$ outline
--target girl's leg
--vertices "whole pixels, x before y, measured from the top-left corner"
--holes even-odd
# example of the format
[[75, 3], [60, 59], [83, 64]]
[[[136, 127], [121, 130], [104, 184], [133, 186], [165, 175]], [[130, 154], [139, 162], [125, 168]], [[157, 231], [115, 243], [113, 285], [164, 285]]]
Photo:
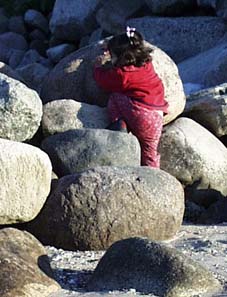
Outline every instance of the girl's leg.
[[123, 95], [118, 93], [114, 93], [110, 95], [108, 102], [108, 109], [109, 117], [112, 123], [122, 118], [122, 114], [121, 112], [122, 108], [124, 105], [125, 104], [124, 99], [126, 98], [128, 98]]
[[119, 93], [113, 93], [110, 97], [108, 103], [108, 109], [109, 117], [111, 121], [111, 123], [112, 124], [108, 125], [107, 129], [125, 132], [127, 132], [127, 125], [123, 116], [124, 112], [122, 112], [126, 107], [124, 106], [128, 104], [127, 103], [126, 101], [130, 99], [129, 98]]
[[144, 134], [145, 133], [140, 134], [137, 136], [139, 140], [141, 147], [141, 165], [144, 166], [149, 166], [157, 168], [160, 168], [160, 155], [158, 151], [158, 147], [162, 131], [163, 123], [163, 121], [162, 116], [157, 113], [153, 112], [153, 115], [150, 115], [151, 126], [149, 130]]
[[128, 119], [128, 123], [130, 127], [131, 132], [137, 137], [140, 143], [141, 149], [141, 166], [148, 166], [158, 168], [160, 168], [160, 155], [158, 151], [158, 147], [162, 131], [163, 123], [163, 115], [157, 111], [149, 110], [142, 108], [133, 107], [132, 112], [133, 112]]
[[126, 122], [128, 130], [129, 130], [136, 136], [139, 141], [141, 148], [141, 166], [149, 166], [159, 168], [160, 166], [160, 154], [158, 153], [158, 149], [159, 141], [161, 136], [163, 124], [163, 116], [157, 111], [149, 110], [145, 108], [135, 106], [130, 98], [124, 95], [116, 93], [114, 93], [109, 97], [108, 107], [109, 115], [112, 122], [122, 119]]

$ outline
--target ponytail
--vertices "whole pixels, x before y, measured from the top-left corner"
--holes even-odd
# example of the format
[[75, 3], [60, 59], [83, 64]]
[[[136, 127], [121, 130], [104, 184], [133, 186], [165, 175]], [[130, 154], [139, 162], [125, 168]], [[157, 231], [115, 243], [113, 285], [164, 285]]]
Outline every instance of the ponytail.
[[139, 67], [152, 60], [151, 55], [152, 49], [144, 45], [144, 41], [142, 36], [135, 28], [131, 28], [127, 27], [126, 29], [126, 33], [121, 34], [113, 37], [109, 40], [108, 44], [108, 48], [110, 52], [115, 54], [117, 58], [115, 65], [119, 67], [134, 65], [134, 66]]

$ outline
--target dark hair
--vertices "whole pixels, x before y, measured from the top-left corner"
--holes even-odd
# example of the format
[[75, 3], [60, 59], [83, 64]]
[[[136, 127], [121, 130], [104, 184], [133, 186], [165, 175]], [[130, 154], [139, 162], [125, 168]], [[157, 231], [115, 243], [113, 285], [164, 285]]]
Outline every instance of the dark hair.
[[146, 46], [145, 47], [144, 41], [142, 36], [139, 32], [134, 29], [130, 29], [131, 35], [130, 37], [125, 33], [118, 35], [115, 36], [110, 39], [107, 45], [107, 47], [110, 52], [115, 54], [117, 58], [115, 65], [120, 67], [132, 65], [139, 67], [152, 60], [150, 53], [152, 52], [152, 49]]

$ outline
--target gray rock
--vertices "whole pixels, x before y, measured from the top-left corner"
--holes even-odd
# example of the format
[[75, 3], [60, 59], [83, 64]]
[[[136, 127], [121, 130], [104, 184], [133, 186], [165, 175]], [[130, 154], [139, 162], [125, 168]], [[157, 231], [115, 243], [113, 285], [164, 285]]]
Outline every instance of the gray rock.
[[90, 36], [88, 35], [83, 36], [80, 40], [79, 47], [79, 49], [85, 47], [87, 47], [89, 44]]
[[78, 249], [83, 250], [90, 250], [105, 249], [111, 245], [114, 241], [132, 236], [146, 236], [155, 240], [160, 240], [170, 238], [175, 235], [181, 225], [184, 209], [184, 195], [182, 186], [175, 178], [163, 171], [146, 167], [111, 167], [98, 167], [84, 171], [76, 175], [69, 175], [62, 178], [58, 181], [57, 187], [48, 199], [46, 204], [38, 217], [32, 222], [28, 224], [28, 229], [45, 244], [49, 244], [66, 249], [74, 250]]
[[26, 51], [18, 50], [17, 50], [13, 49], [15, 50], [10, 50], [8, 51], [9, 55], [9, 56], [6, 63], [8, 63], [10, 67], [12, 67], [14, 69], [20, 64], [24, 56], [25, 52]]
[[197, 0], [197, 2], [198, 6], [203, 7], [211, 7], [215, 9], [216, 8], [216, 4], [217, 0]]
[[95, 17], [94, 15], [100, 0], [92, 0], [94, 1], [86, 0], [77, 0], [76, 2], [73, 0], [56, 0], [53, 11], [52, 16], [50, 20], [50, 29], [53, 35], [57, 38], [62, 40], [77, 41], [84, 35], [91, 33], [96, 27]]
[[7, 76], [3, 74], [0, 74], [0, 119], [1, 117], [0, 126], [0, 137], [12, 140], [23, 141], [32, 138], [38, 129], [41, 121], [42, 113], [42, 103], [37, 93], [27, 87], [22, 83]]
[[38, 297], [47, 297], [52, 293], [60, 289], [60, 287], [53, 278], [53, 274], [50, 265], [45, 249], [31, 234], [11, 228], [6, 228], [0, 231], [0, 280], [1, 278], [0, 293], [1, 297], [20, 297], [24, 296], [29, 297], [35, 296]]
[[48, 49], [47, 52], [46, 51], [48, 57], [53, 63], [57, 63], [63, 58], [72, 52], [76, 50], [75, 46], [72, 44], [68, 44], [64, 43], [66, 44], [61, 44], [54, 47]]
[[27, 10], [24, 16], [24, 20], [27, 25], [31, 27], [39, 29], [46, 33], [48, 33], [49, 30], [48, 23], [47, 19], [45, 18], [41, 12], [32, 9], [28, 9], [30, 10]]
[[24, 82], [21, 76], [14, 70], [9, 66], [6, 64], [2, 62], [0, 62], [0, 73], [7, 75], [7, 76], [19, 81]]
[[125, 30], [125, 26], [126, 20], [127, 19], [137, 11], [141, 8], [145, 1], [137, 0], [124, 1], [118, 0], [112, 0], [110, 1], [105, 1], [105, 2], [102, 6], [97, 12], [96, 17], [98, 23], [102, 29], [110, 33], [115, 34], [119, 33]]
[[219, 199], [218, 201], [210, 205], [210, 207], [204, 211], [201, 215], [197, 220], [197, 223], [202, 224], [211, 224], [209, 225], [224, 223], [222, 222], [227, 222], [227, 199]]
[[227, 181], [225, 177], [227, 169], [227, 148], [212, 134], [207, 130], [192, 120], [187, 118], [179, 118], [173, 123], [165, 127], [163, 133], [160, 144], [161, 162], [161, 168], [174, 176], [185, 186], [186, 198], [190, 199], [199, 204], [201, 204], [214, 195], [223, 196], [227, 196]]
[[0, 61], [5, 63], [8, 64], [9, 62], [10, 57], [12, 53], [12, 49], [11, 49], [7, 47], [2, 44], [0, 46]]
[[108, 118], [107, 109], [96, 106], [78, 102], [68, 99], [63, 99], [50, 102], [44, 105], [43, 110], [42, 125], [43, 133], [47, 136], [73, 129], [90, 128], [103, 129], [108, 126], [110, 122]]
[[186, 200], [185, 203], [184, 221], [185, 222], [193, 223], [197, 223], [198, 221], [198, 220], [203, 213], [204, 212], [206, 211], [205, 207], [197, 204], [190, 200]]
[[[77, 101], [104, 106], [106, 105], [108, 98], [108, 94], [100, 89], [95, 82], [93, 76], [93, 64], [96, 57], [101, 51], [102, 43], [83, 48], [70, 55], [57, 64], [54, 69], [50, 73], [48, 78], [44, 83], [41, 93], [41, 97], [44, 103], [58, 99], [74, 99]], [[183, 111], [185, 104], [185, 97], [182, 83], [180, 79], [176, 65], [164, 52], [157, 48], [152, 46], [154, 50], [152, 55], [154, 67], [156, 71], [162, 80], [165, 88], [165, 98], [169, 103], [169, 114], [164, 117], [165, 124], [171, 121], [175, 118]]]
[[3, 33], [7, 32], [8, 30], [9, 20], [6, 16], [4, 12], [5, 11], [0, 10], [0, 34]]
[[86, 169], [97, 166], [135, 166], [140, 165], [140, 146], [135, 136], [125, 133], [112, 131], [101, 129], [79, 129], [75, 130], [71, 130], [48, 137], [42, 143], [42, 149], [48, 153], [52, 162], [54, 170], [59, 177], [69, 174], [73, 174]]
[[215, 17], [182, 17], [178, 18], [156, 17], [150, 17], [146, 17], [133, 19], [128, 20], [127, 24], [138, 29], [144, 36], [147, 41], [150, 42], [164, 51], [177, 63], [215, 46], [218, 41], [226, 32], [226, 24], [221, 18]]
[[23, 79], [23, 80], [28, 87], [32, 89], [33, 89], [39, 93], [42, 87], [42, 85], [48, 74], [50, 70], [46, 67], [39, 63], [33, 63], [17, 68], [17, 72]]
[[[209, 87], [217, 85], [223, 83], [227, 81], [226, 70], [225, 72], [226, 66], [226, 53], [227, 41], [219, 44], [214, 47], [195, 56], [185, 60], [178, 64], [179, 73], [181, 78], [184, 83], [188, 83], [188, 82], [201, 84]], [[209, 62], [212, 61], [212, 63]]]
[[[21, 56], [27, 48], [28, 46], [26, 41], [23, 36], [13, 32], [7, 32], [5, 33], [0, 35], [0, 61], [10, 65], [13, 69], [17, 64], [19, 60], [20, 62]], [[12, 56], [16, 56], [18, 59], [14, 59], [12, 63]]]
[[227, 67], [227, 46], [225, 46], [218, 54], [213, 61], [212, 66], [210, 66], [204, 76], [204, 82], [205, 86], [209, 87], [211, 86], [215, 86], [222, 83], [227, 82], [227, 75], [226, 71]]
[[27, 31], [25, 25], [24, 20], [22, 16], [12, 16], [9, 20], [9, 31], [17, 33], [21, 35], [25, 36], [27, 35]]
[[187, 97], [186, 106], [184, 111], [184, 115], [194, 120], [206, 128], [218, 137], [222, 136], [227, 135], [227, 83], [211, 88], [199, 91], [194, 93]]
[[39, 62], [43, 59], [44, 59], [37, 51], [33, 49], [28, 49], [30, 50], [26, 51], [23, 57], [23, 58], [20, 63], [17, 67], [18, 68], [34, 63]]
[[21, 222], [26, 222], [33, 219], [39, 212], [43, 206], [50, 190], [51, 176], [51, 164], [49, 158], [44, 152], [37, 148], [27, 144], [15, 142], [3, 139], [0, 139], [0, 172], [2, 185], [0, 189], [0, 224], [9, 224]]
[[55, 36], [51, 35], [49, 41], [49, 47], [53, 47], [61, 44], [64, 42], [61, 40], [56, 38]]
[[169, 1], [163, 0], [145, 0], [146, 3], [151, 10], [152, 14], [163, 15], [174, 16], [178, 16], [181, 14], [185, 13], [188, 9], [192, 9], [194, 6], [194, 1], [188, 0], [167, 0]]
[[23, 36], [19, 34], [12, 32], [7, 32], [0, 35], [0, 47], [3, 46], [7, 47], [7, 48], [12, 49], [23, 50], [21, 51], [27, 50], [28, 46], [27, 42]]
[[[38, 40], [32, 40], [29, 45], [29, 48], [35, 50], [43, 57], [47, 56], [46, 55], [46, 52], [48, 48], [48, 41], [46, 40], [40, 40], [36, 39]], [[40, 60], [41, 61], [43, 58]]]
[[213, 293], [221, 290], [221, 285], [208, 270], [184, 254], [171, 247], [143, 238], [136, 237], [130, 238], [116, 242], [108, 249], [106, 253], [101, 259], [92, 276], [88, 284], [88, 288], [93, 291], [101, 290], [105, 291], [114, 290], [121, 290], [135, 288], [136, 290], [147, 294], [152, 293], [159, 296], [174, 297], [188, 297], [198, 295], [204, 293]]
[[221, 17], [226, 21], [227, 19], [227, 3], [226, 1], [218, 0], [216, 2], [216, 9], [217, 15]]
[[89, 38], [88, 44], [89, 42], [89, 44], [96, 43], [101, 40], [103, 39], [103, 32], [102, 28], [99, 28], [94, 31], [92, 33]]
[[42, 40], [42, 41], [46, 40], [47, 37], [46, 36], [41, 30], [37, 29], [33, 30], [29, 35], [29, 38], [32, 40]]
[[227, 2], [222, 0], [197, 0], [198, 5], [202, 7], [206, 7], [214, 9], [214, 10], [219, 17], [221, 17], [226, 20], [227, 18]]

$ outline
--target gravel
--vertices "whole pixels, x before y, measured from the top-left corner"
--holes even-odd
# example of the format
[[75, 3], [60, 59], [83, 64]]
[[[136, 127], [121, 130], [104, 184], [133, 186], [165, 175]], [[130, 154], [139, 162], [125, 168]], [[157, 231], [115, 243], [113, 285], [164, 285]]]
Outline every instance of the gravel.
[[[196, 260], [213, 272], [222, 284], [224, 289], [223, 292], [216, 295], [212, 295], [212, 297], [227, 297], [227, 223], [211, 226], [207, 226], [184, 224], [174, 239], [164, 242], [168, 245], [175, 247], [186, 255]], [[51, 267], [53, 268], [56, 280], [60, 283], [62, 290], [50, 295], [49, 297], [74, 297], [81, 296], [88, 297], [123, 296], [127, 297], [136, 296], [141, 296], [160, 297], [153, 295], [142, 295], [133, 288], [128, 291], [122, 292], [117, 291], [101, 293], [103, 292], [86, 292], [85, 285], [96, 266], [99, 260], [106, 251], [78, 251], [74, 252], [57, 249], [53, 247], [47, 246], [46, 249], [51, 262]], [[208, 297], [208, 295], [203, 295], [204, 297]]]

